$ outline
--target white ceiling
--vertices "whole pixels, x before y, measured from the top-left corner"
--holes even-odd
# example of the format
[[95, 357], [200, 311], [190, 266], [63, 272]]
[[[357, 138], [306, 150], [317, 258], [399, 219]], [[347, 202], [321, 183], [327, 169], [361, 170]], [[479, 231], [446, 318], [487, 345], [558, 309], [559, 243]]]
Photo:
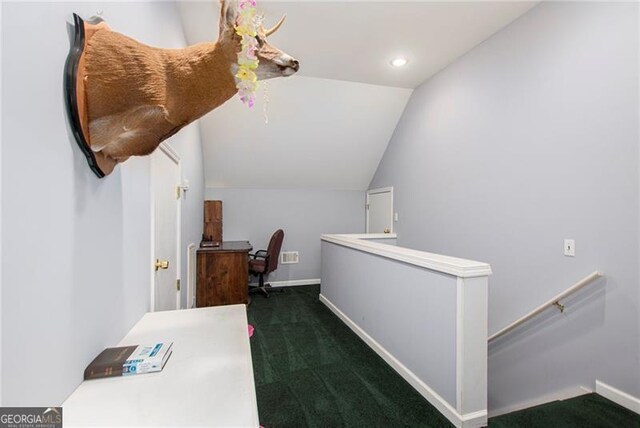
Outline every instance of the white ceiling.
[[408, 89], [295, 76], [294, 77], [269, 81], [268, 125], [264, 120], [262, 91], [255, 107], [251, 111], [235, 97], [200, 121], [203, 140], [205, 179], [207, 187], [271, 188], [302, 188], [362, 190], [367, 188], [411, 93]]
[[[525, 1], [442, 1], [438, 2], [420, 1], [401, 2], [323, 1], [274, 1], [258, 0], [258, 6], [266, 15], [266, 26], [272, 26], [282, 15], [287, 14], [286, 22], [280, 30], [271, 36], [270, 42], [298, 59], [301, 64], [299, 75], [407, 88], [414, 88], [457, 58], [523, 14], [537, 3]], [[185, 23], [185, 33], [189, 43], [216, 40], [219, 8], [217, 1], [195, 2], [179, 2], [179, 7]], [[390, 67], [389, 61], [396, 56], [405, 56], [409, 61], [408, 65], [400, 69]]]
[[[278, 188], [306, 188], [363, 190], [367, 188], [411, 93], [412, 89], [524, 13], [537, 3], [520, 1], [474, 2], [437, 2], [293, 1], [289, 2], [258, 0], [258, 6], [266, 15], [265, 27], [272, 25], [286, 12], [287, 18], [282, 28], [269, 38], [271, 43], [299, 60], [302, 66], [296, 77], [271, 80], [269, 84], [269, 125], [264, 123], [261, 94], [255, 108], [251, 111], [234, 98], [200, 120], [203, 145], [205, 179], [207, 187]], [[181, 1], [177, 2], [188, 44], [217, 39], [219, 4], [213, 1]], [[389, 61], [396, 55], [406, 56], [410, 63], [402, 69], [391, 68]]]

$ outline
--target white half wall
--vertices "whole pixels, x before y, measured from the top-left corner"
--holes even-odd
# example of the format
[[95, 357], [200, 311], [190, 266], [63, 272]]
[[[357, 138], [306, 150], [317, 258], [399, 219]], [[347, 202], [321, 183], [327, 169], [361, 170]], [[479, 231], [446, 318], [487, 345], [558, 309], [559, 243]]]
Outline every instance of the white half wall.
[[364, 205], [365, 193], [361, 191], [338, 191], [306, 189], [243, 189], [213, 188], [207, 187], [205, 195], [208, 200], [223, 200], [223, 240], [248, 240], [252, 243], [254, 250], [265, 249], [273, 232], [279, 228], [283, 229], [285, 233], [282, 251], [299, 251], [299, 264], [279, 264], [278, 269], [268, 277], [270, 281], [290, 281], [320, 278], [320, 235], [327, 233], [364, 233]]
[[485, 263], [412, 250], [369, 240], [367, 235], [322, 235], [322, 281], [320, 299], [415, 389], [457, 427], [469, 428], [487, 426], [487, 309], [488, 277], [491, 273], [491, 267]]
[[[1, 160], [2, 296], [2, 404], [6, 406], [51, 406], [61, 404], [82, 380], [84, 368], [105, 347], [114, 346], [149, 308], [150, 282], [150, 175], [148, 158], [132, 158], [106, 178], [98, 179], [89, 169], [83, 155], [68, 133], [63, 98], [63, 68], [69, 47], [67, 22], [74, 11], [86, 18], [101, 10], [105, 19], [112, 28], [147, 44], [171, 48], [184, 47], [184, 38], [174, 2], [2, 2], [2, 156]], [[203, 180], [200, 141], [196, 124], [192, 125], [171, 139], [170, 143], [182, 157], [184, 178], [190, 180], [191, 188], [183, 205], [183, 240], [198, 240], [202, 221]]]

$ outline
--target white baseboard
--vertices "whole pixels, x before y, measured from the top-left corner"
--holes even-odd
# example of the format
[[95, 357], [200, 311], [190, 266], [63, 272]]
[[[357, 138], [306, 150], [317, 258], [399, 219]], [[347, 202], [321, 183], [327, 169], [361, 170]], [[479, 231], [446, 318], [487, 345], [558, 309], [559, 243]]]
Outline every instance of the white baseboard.
[[525, 401], [517, 404], [506, 406], [496, 409], [489, 409], [489, 417], [490, 418], [536, 406], [556, 401], [561, 401], [594, 392], [588, 388], [581, 386], [577, 386], [565, 389], [549, 394], [530, 400]]
[[324, 296], [320, 294], [319, 299], [323, 303], [348, 326], [371, 348], [393, 368], [419, 393], [428, 401], [451, 422], [457, 427], [462, 428], [476, 428], [487, 426], [487, 414], [486, 410], [462, 415], [442, 397], [427, 385], [419, 378], [369, 335]]
[[[278, 281], [264, 281], [269, 283], [273, 287], [286, 287], [295, 286], [310, 285], [321, 284], [321, 278], [313, 278], [311, 279], [292, 280]], [[260, 284], [251, 282], [253, 283], [248, 284], [251, 286], [257, 286]]]
[[640, 399], [629, 394], [604, 383], [600, 381], [596, 380], [596, 393], [628, 409], [636, 413], [640, 414]]

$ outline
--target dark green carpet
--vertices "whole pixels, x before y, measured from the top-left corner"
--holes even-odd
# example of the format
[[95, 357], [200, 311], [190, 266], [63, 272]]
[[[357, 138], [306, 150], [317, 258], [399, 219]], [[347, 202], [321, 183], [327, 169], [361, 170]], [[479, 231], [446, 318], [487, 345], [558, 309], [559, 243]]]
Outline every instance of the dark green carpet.
[[554, 402], [489, 419], [489, 428], [545, 428], [549, 427], [576, 428], [640, 428], [640, 416], [597, 394], [589, 394], [566, 400]]
[[[274, 293], [270, 299], [254, 294], [248, 312], [249, 322], [256, 327], [251, 345], [260, 421], [266, 428], [289, 427], [301, 428], [306, 427], [452, 427], [450, 423], [318, 300], [320, 286], [288, 287], [285, 293]], [[489, 419], [489, 428], [588, 428], [593, 427], [640, 428], [639, 416], [598, 395], [591, 394], [568, 400], [556, 402]]]
[[452, 425], [318, 300], [320, 286], [288, 287], [285, 293], [273, 293], [270, 299], [254, 294], [248, 312], [249, 321], [256, 328], [251, 343], [260, 422], [267, 428], [286, 427], [448, 427]]

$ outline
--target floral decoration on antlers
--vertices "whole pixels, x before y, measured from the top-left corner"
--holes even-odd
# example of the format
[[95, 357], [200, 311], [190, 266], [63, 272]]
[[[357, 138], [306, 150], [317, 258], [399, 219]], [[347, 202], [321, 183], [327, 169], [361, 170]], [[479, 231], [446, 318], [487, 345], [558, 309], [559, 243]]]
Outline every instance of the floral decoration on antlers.
[[241, 50], [238, 54], [238, 70], [235, 76], [238, 80], [237, 85], [238, 93], [242, 102], [252, 108], [255, 102], [255, 92], [258, 87], [257, 74], [253, 71], [258, 68], [259, 60], [256, 54], [259, 46], [256, 38], [258, 29], [262, 24], [263, 16], [256, 13], [256, 0], [239, 0], [239, 6], [240, 12], [237, 19], [237, 24], [235, 28], [236, 33], [241, 36]]

